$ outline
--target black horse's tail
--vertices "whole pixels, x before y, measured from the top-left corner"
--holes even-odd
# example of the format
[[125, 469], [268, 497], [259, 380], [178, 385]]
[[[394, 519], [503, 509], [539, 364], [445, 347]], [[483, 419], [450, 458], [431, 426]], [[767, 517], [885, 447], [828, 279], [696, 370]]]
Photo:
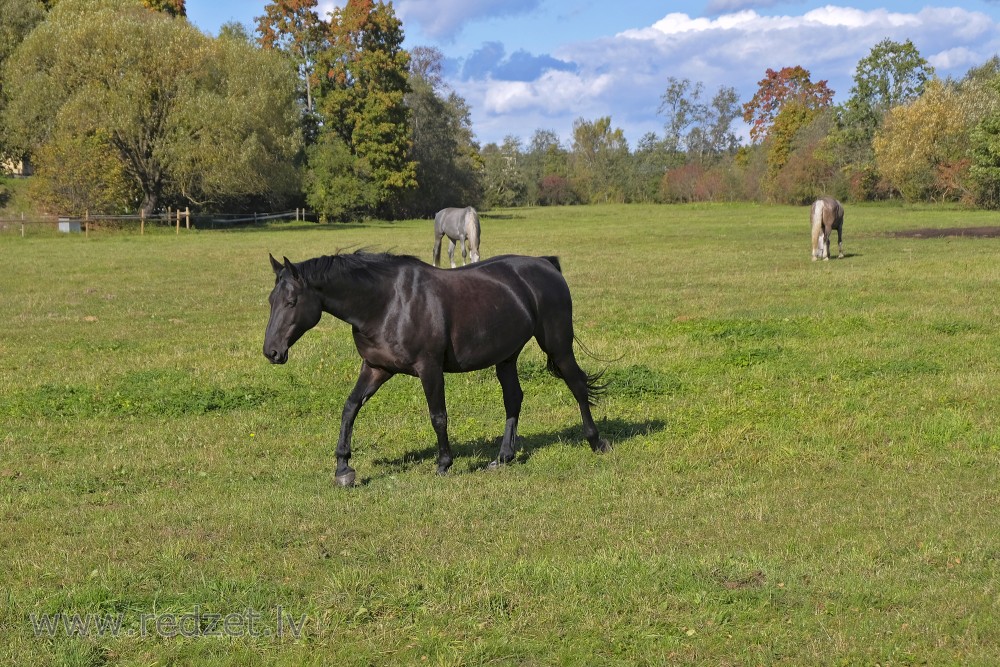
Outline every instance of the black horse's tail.
[[[593, 406], [597, 398], [604, 394], [607, 388], [607, 384], [601, 381], [604, 371], [593, 374], [588, 373], [581, 368], [580, 370], [585, 377], [585, 381], [587, 390], [587, 403]], [[556, 377], [565, 381], [565, 377], [551, 357], [547, 358], [547, 370]], [[543, 258], [552, 264], [561, 274], [562, 270], [560, 261], [557, 256], [544, 256]], [[598, 359], [583, 343], [574, 333], [574, 340], [588, 356]]]
[[[604, 371], [593, 374], [588, 373], [581, 368], [580, 370], [585, 377], [585, 381], [587, 390], [587, 403], [594, 407], [597, 398], [605, 393], [608, 384], [601, 381]], [[565, 377], [550, 356], [547, 361], [547, 370], [556, 377], [565, 381]]]

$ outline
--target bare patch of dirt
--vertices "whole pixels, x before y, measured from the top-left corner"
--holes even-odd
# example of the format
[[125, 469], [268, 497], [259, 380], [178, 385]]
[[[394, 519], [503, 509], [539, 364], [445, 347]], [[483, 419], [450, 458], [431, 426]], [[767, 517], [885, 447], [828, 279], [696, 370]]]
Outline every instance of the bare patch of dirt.
[[991, 238], [1000, 238], [1000, 226], [983, 226], [979, 227], [933, 228], [897, 231], [890, 233], [890, 236], [898, 238], [931, 238], [954, 237]]

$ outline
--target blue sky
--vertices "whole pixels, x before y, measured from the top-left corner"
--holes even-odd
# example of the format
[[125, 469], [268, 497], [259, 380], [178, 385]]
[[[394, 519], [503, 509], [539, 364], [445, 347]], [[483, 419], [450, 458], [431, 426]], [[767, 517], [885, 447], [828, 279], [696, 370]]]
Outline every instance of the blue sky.
[[[703, 83], [709, 98], [721, 86], [734, 87], [744, 102], [752, 96], [766, 69], [800, 65], [811, 71], [813, 81], [826, 79], [839, 103], [849, 96], [856, 64], [882, 39], [911, 40], [940, 76], [958, 77], [1000, 52], [1000, 0], [946, 0], [863, 2], [852, 1], [710, 0], [702, 2], [664, 2], [652, 0], [397, 0], [392, 5], [403, 24], [407, 47], [435, 46], [447, 57], [447, 84], [469, 103], [476, 137], [483, 144], [514, 136], [527, 143], [536, 129], [553, 130], [568, 144], [574, 119], [611, 116], [613, 126], [623, 128], [632, 148], [645, 132], [662, 132], [665, 119], [656, 112], [670, 76]], [[236, 20], [251, 28], [268, 0], [186, 0], [188, 18], [203, 31], [214, 34], [225, 21]], [[337, 4], [330, 0], [319, 0], [324, 13]]]

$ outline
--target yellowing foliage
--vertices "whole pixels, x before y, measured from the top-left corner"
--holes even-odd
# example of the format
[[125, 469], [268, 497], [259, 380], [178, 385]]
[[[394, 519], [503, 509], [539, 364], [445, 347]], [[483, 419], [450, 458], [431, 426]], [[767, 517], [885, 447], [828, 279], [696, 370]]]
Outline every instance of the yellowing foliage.
[[955, 87], [936, 79], [929, 83], [921, 96], [909, 104], [895, 107], [886, 114], [883, 126], [876, 134], [873, 143], [877, 167], [883, 176], [909, 201], [940, 197], [946, 189], [937, 177], [967, 157], [969, 134], [972, 119], [971, 110]]

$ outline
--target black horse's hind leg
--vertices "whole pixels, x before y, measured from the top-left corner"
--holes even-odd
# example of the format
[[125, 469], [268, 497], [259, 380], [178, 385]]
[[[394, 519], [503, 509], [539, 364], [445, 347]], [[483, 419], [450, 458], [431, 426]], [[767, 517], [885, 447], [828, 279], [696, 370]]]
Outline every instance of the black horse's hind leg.
[[379, 387], [392, 377], [392, 373], [369, 366], [367, 362], [363, 362], [358, 379], [354, 388], [345, 403], [342, 414], [341, 428], [336, 450], [337, 466], [335, 477], [337, 483], [342, 486], [352, 486], [355, 480], [355, 470], [348, 465], [351, 454], [351, 442], [354, 421], [361, 406], [376, 393]]
[[452, 464], [453, 460], [447, 433], [448, 419], [445, 400], [445, 382], [443, 372], [440, 368], [420, 370], [419, 375], [428, 405], [431, 422], [437, 436], [438, 452], [438, 474], [442, 475], [446, 473]]
[[518, 378], [516, 358], [503, 362], [496, 366], [496, 374], [503, 390], [503, 398], [506, 414], [506, 425], [497, 460], [490, 464], [491, 469], [509, 463], [514, 459], [515, 453], [518, 421], [523, 399], [523, 392]]
[[584, 435], [594, 452], [607, 452], [611, 450], [611, 445], [607, 440], [601, 437], [591, 414], [590, 404], [594, 379], [587, 375], [578, 364], [571, 350], [557, 357], [549, 354], [550, 369], [557, 371], [557, 375], [562, 378], [578, 402], [582, 418]]
[[574, 338], [571, 320], [571, 311], [568, 304], [564, 313], [553, 311], [535, 335], [536, 340], [548, 359], [548, 370], [564, 381], [577, 400], [582, 418], [584, 435], [594, 452], [607, 452], [611, 450], [611, 444], [600, 435], [591, 413], [590, 407], [593, 394], [600, 389], [596, 382], [597, 378], [589, 375], [578, 365], [573, 352], [573, 344]]

